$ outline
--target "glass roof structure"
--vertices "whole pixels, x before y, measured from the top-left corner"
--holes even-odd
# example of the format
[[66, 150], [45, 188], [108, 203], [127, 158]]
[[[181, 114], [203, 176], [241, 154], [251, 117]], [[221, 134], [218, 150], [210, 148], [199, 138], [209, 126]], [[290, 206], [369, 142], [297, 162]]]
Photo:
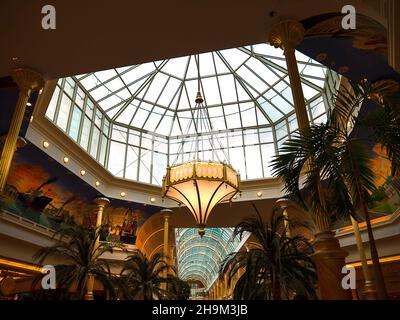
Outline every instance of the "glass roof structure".
[[[242, 180], [271, 177], [269, 165], [271, 158], [277, 153], [280, 145], [298, 128], [286, 64], [282, 51], [267, 44], [249, 46], [163, 60], [79, 75], [59, 80], [45, 115], [72, 139], [115, 176], [150, 184], [161, 185], [167, 165], [197, 158], [204, 160], [225, 160], [240, 172]], [[309, 119], [313, 123], [325, 121], [331, 98], [339, 83], [337, 75], [312, 59], [296, 52]], [[206, 129], [193, 126], [198, 79], [198, 74], [206, 108], [205, 119], [209, 124]], [[200, 139], [198, 158], [190, 147], [195, 139]], [[184, 141], [183, 152], [179, 152]]]
[[206, 234], [202, 237], [198, 236], [198, 228], [177, 228], [175, 231], [176, 239], [178, 274], [183, 280], [197, 280], [204, 284], [207, 289], [217, 278], [219, 269], [224, 258], [229, 254], [238, 250], [241, 242], [238, 237], [233, 238], [233, 228], [206, 228]]

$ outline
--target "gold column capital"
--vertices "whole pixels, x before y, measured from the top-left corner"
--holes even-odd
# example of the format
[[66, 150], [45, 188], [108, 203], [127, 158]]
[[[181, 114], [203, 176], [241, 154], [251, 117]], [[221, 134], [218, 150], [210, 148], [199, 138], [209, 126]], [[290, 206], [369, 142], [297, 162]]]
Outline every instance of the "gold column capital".
[[[22, 148], [26, 146], [27, 144], [27, 142], [25, 138], [20, 136], [18, 136], [16, 143], [16, 150], [20, 148]], [[8, 134], [5, 134], [1, 136], [0, 139], [1, 144], [4, 145]]]
[[174, 213], [171, 209], [162, 209], [161, 212], [162, 216], [164, 220], [169, 220], [170, 216]]
[[294, 206], [293, 202], [289, 199], [285, 198], [281, 198], [279, 199], [274, 203], [280, 207], [285, 210], [290, 207]]
[[94, 203], [98, 205], [98, 206], [103, 208], [107, 206], [110, 202], [111, 201], [107, 198], [103, 197], [99, 197], [94, 199]]
[[13, 79], [17, 84], [21, 90], [30, 91], [28, 92], [35, 91], [42, 89], [44, 85], [44, 80], [41, 74], [38, 72], [34, 70], [27, 68], [17, 68], [12, 71], [11, 75]]
[[278, 23], [272, 26], [269, 34], [268, 41], [271, 45], [277, 48], [280, 48], [284, 50], [294, 50], [297, 45], [303, 40], [305, 32], [303, 25], [299, 22], [295, 20], [286, 20]]

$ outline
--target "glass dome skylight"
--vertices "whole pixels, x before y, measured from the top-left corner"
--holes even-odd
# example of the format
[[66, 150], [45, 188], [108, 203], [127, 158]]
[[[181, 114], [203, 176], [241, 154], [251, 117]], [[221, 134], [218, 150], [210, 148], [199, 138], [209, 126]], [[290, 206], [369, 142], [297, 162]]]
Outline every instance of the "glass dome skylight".
[[[298, 128], [286, 65], [282, 51], [267, 44], [256, 45], [199, 54], [200, 79], [205, 105], [207, 109], [206, 118], [213, 130], [189, 126], [194, 113], [198, 71], [194, 56], [187, 56], [85, 74], [59, 80], [46, 114], [47, 117], [114, 175], [122, 178], [160, 185], [168, 164], [184, 162], [194, 158], [190, 146], [196, 135], [201, 135], [200, 143], [201, 159], [214, 160], [210, 141], [214, 141], [219, 159], [224, 159], [240, 172], [242, 180], [270, 177], [269, 161], [278, 152], [279, 146]], [[338, 76], [314, 60], [296, 52], [306, 104], [311, 122], [325, 122], [325, 113], [338, 82]], [[182, 155], [177, 152], [183, 139], [187, 148]]]

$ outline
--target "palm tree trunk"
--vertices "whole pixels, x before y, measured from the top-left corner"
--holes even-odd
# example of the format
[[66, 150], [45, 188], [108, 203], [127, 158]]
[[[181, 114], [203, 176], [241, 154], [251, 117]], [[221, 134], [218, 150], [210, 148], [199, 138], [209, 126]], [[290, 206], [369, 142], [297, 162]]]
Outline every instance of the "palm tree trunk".
[[[383, 300], [387, 298], [387, 294], [384, 279], [379, 260], [379, 256], [377, 251], [374, 237], [371, 224], [367, 206], [365, 199], [365, 195], [360, 178], [360, 172], [359, 168], [357, 164], [353, 162], [352, 167], [355, 174], [355, 183], [356, 191], [359, 197], [359, 201], [362, 208], [364, 214], [367, 227], [371, 257], [373, 264], [373, 270], [374, 280], [378, 298], [379, 299]], [[353, 152], [350, 144], [346, 147], [349, 148], [350, 155]]]
[[372, 262], [373, 262], [373, 271], [375, 283], [377, 294], [379, 299], [383, 300], [387, 299], [387, 293], [383, 275], [381, 267], [373, 233], [370, 219], [367, 207], [363, 198], [362, 201], [362, 207], [364, 212], [368, 235]]
[[316, 229], [315, 238], [313, 245], [314, 249], [313, 259], [315, 263], [316, 268], [321, 299], [336, 300], [351, 300], [351, 295], [349, 291], [342, 288], [341, 283], [342, 275], [341, 271], [345, 263], [345, 258], [348, 254], [341, 248], [338, 240], [330, 229], [330, 219], [328, 214], [326, 211], [326, 201], [324, 193], [323, 194], [321, 184], [319, 181], [318, 188], [318, 194], [322, 208], [316, 212], [315, 211], [314, 220]]

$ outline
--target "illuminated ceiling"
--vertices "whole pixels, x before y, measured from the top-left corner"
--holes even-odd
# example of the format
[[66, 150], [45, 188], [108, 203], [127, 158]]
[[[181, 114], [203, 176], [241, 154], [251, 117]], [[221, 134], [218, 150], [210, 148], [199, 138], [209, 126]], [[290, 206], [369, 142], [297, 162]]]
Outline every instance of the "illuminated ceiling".
[[206, 228], [206, 232], [204, 236], [200, 237], [196, 228], [176, 228], [176, 239], [178, 274], [183, 280], [197, 280], [203, 283], [206, 288], [211, 285], [218, 275], [218, 271], [224, 258], [231, 253], [239, 249], [240, 241], [238, 237], [232, 238], [233, 228]]
[[[203, 160], [225, 160], [240, 172], [242, 180], [271, 177], [269, 163], [281, 144], [298, 128], [286, 65], [282, 51], [267, 44], [254, 45], [152, 62], [80, 75], [59, 80], [52, 99], [45, 115], [115, 176], [160, 186], [167, 165], [187, 161], [195, 156], [192, 146], [197, 135], [200, 141], [199, 157]], [[338, 83], [338, 76], [314, 60], [296, 52], [306, 104], [311, 122], [323, 122], [333, 93]], [[205, 101], [206, 119], [212, 129], [196, 128], [193, 123], [198, 70]], [[179, 152], [184, 140], [183, 153]], [[211, 152], [213, 146], [217, 149], [215, 153]]]

